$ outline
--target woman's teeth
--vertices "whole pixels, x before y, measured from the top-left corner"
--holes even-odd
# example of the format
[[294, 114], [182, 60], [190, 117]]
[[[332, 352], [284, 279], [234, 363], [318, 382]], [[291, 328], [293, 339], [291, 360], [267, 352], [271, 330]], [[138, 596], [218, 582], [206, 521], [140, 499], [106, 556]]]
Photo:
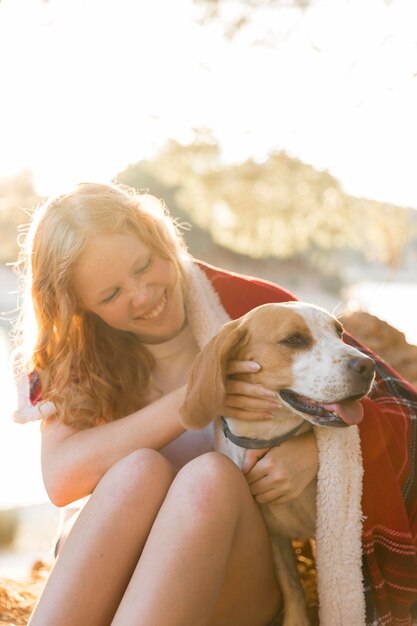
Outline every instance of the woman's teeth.
[[141, 319], [147, 319], [145, 320], [157, 318], [164, 310], [166, 306], [167, 302], [167, 296], [165, 292], [159, 302], [151, 311], [144, 315], [140, 316]]

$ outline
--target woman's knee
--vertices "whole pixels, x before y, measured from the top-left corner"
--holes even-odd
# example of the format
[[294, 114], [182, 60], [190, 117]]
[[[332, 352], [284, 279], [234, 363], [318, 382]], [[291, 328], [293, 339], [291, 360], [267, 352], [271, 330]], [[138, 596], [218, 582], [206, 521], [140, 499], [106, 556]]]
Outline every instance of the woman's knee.
[[179, 474], [199, 481], [204, 479], [204, 482], [217, 483], [223, 484], [229, 481], [240, 481], [241, 477], [241, 472], [237, 466], [227, 457], [223, 454], [213, 451], [201, 455], [186, 464], [182, 469]]
[[134, 451], [114, 464], [105, 474], [99, 484], [103, 488], [115, 498], [142, 498], [144, 493], [149, 491], [156, 492], [166, 492], [174, 479], [175, 473], [173, 467], [163, 455], [152, 449], [145, 448]]
[[231, 510], [234, 508], [243, 506], [245, 499], [252, 500], [247, 484], [241, 471], [230, 459], [221, 453], [209, 452], [198, 457], [189, 462], [178, 474], [173, 485], [173, 488], [185, 493], [188, 500], [192, 502], [198, 508], [204, 507], [209, 511], [219, 511], [218, 507], [223, 503], [227, 509]]

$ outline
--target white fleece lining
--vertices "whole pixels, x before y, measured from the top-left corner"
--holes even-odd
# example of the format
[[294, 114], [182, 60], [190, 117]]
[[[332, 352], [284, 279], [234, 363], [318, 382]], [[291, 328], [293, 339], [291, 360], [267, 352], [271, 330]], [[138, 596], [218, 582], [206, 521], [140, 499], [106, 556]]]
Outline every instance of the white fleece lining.
[[[319, 454], [319, 468], [317, 480], [317, 517], [316, 550], [320, 626], [365, 626], [365, 605], [362, 572], [362, 545], [361, 541], [362, 521], [361, 501], [363, 471], [359, 432], [355, 425], [345, 429], [315, 428]], [[185, 305], [189, 322], [198, 345], [202, 349], [230, 318], [224, 309], [219, 298], [205, 274], [189, 257], [183, 257], [182, 262], [188, 286]], [[14, 420], [22, 423], [53, 415], [54, 407], [50, 401], [33, 407], [29, 399], [29, 382], [26, 376], [17, 381], [18, 406], [13, 416]]]

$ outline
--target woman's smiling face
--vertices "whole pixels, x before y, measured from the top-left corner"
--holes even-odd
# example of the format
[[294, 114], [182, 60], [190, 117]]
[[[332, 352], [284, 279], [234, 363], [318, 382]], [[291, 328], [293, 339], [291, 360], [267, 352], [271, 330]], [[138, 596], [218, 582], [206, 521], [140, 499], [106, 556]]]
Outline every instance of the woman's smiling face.
[[184, 303], [180, 278], [172, 262], [156, 255], [139, 239], [133, 235], [111, 234], [93, 235], [74, 267], [73, 286], [83, 309], [94, 313], [110, 326], [120, 330], [134, 332], [144, 343], [155, 343], [165, 341], [176, 335], [185, 323]]

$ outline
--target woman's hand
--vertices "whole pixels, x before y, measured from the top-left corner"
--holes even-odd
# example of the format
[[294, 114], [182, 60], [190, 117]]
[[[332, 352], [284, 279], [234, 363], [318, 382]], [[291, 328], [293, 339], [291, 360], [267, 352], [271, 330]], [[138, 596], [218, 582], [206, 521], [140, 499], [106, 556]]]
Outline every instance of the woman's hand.
[[280, 446], [265, 450], [247, 450], [243, 470], [251, 492], [258, 503], [267, 503], [271, 505], [277, 505], [289, 502], [297, 498], [316, 475], [318, 470], [318, 451], [314, 433], [310, 432], [290, 439]]
[[[260, 385], [231, 379], [227, 379], [226, 386], [226, 392], [223, 405], [219, 414], [236, 419], [251, 420], [262, 420], [273, 418], [273, 413], [283, 407], [276, 393]], [[244, 373], [253, 373], [259, 371], [260, 365], [254, 361], [229, 361], [227, 368], [227, 374], [230, 375]]]

